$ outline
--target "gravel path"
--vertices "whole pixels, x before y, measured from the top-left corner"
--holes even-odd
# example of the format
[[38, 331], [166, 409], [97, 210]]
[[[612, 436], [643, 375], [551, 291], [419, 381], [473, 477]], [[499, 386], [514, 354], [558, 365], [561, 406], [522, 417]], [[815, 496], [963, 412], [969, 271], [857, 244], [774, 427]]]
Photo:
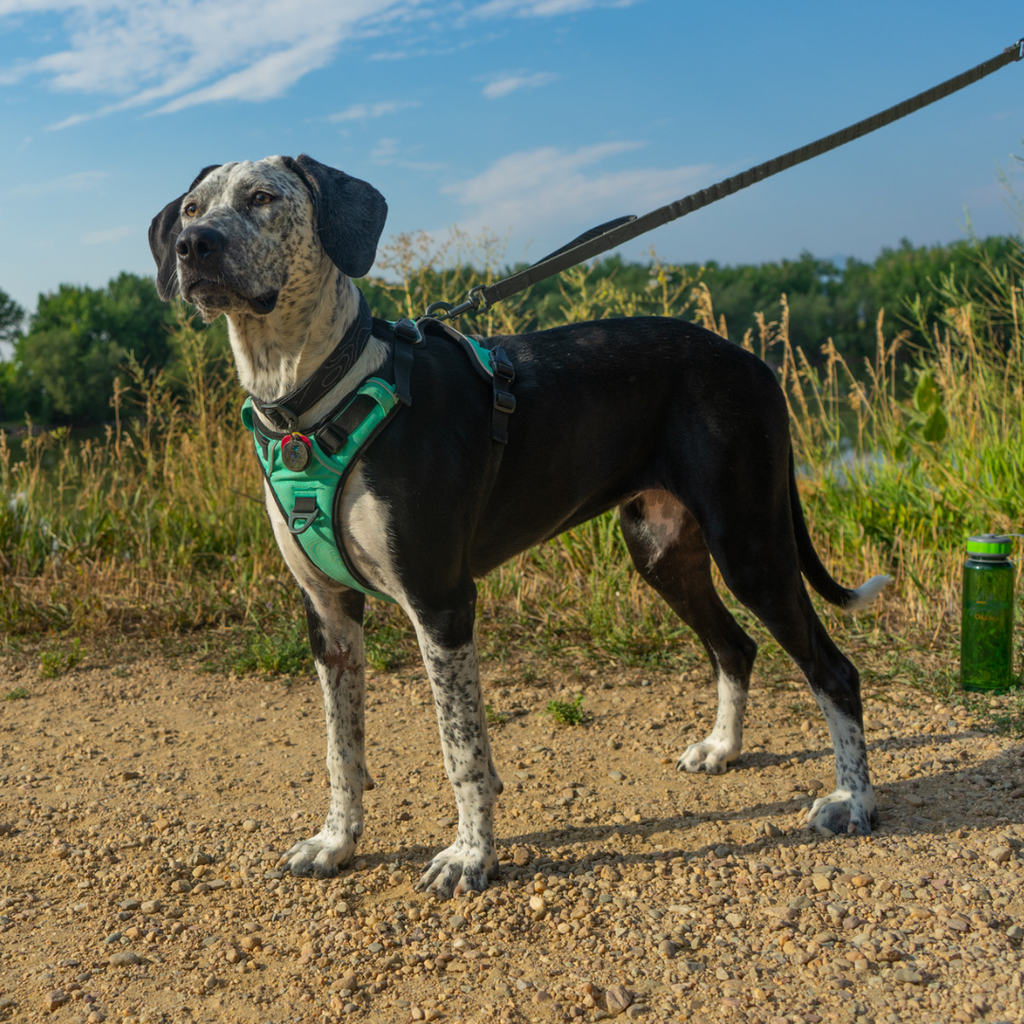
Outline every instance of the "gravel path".
[[[800, 826], [814, 793], [833, 784], [829, 737], [805, 687], [795, 682], [753, 691], [745, 755], [724, 777], [680, 776], [673, 768], [678, 750], [709, 732], [714, 715], [714, 689], [705, 681], [614, 670], [511, 686], [512, 670], [496, 665], [485, 675], [489, 701], [508, 721], [492, 729], [495, 760], [507, 786], [498, 811], [501, 875], [485, 893], [442, 903], [411, 888], [430, 855], [451, 840], [455, 815], [422, 671], [372, 675], [368, 706], [368, 760], [378, 787], [367, 794], [367, 828], [356, 864], [333, 881], [298, 880], [275, 869], [279, 852], [319, 829], [327, 798], [320, 694], [314, 685], [205, 674], [186, 662], [147, 658], [84, 664], [61, 679], [44, 680], [23, 661], [0, 662], [4, 693], [22, 686], [31, 696], [0, 703], [0, 1021], [135, 1022], [534, 1021], [734, 1021], [748, 1024], [1024, 1022], [1024, 748], [912, 690], [891, 689], [866, 699], [869, 744], [883, 822], [875, 837], [820, 838]], [[581, 689], [594, 720], [585, 727], [556, 727], [542, 711], [552, 696], [571, 698]]]

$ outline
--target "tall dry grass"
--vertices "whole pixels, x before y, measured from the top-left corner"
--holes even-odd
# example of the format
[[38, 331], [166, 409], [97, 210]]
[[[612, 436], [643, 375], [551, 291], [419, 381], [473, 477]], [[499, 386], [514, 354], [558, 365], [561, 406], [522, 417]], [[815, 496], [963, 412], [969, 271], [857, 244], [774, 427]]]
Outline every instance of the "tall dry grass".
[[[127, 424], [118, 419], [101, 439], [78, 444], [62, 429], [27, 438], [18, 457], [0, 433], [0, 631], [8, 637], [50, 630], [175, 632], [234, 622], [261, 626], [281, 617], [299, 620], [298, 597], [274, 543], [263, 508], [258, 470], [238, 413], [243, 396], [234, 381], [215, 371], [203, 337], [183, 315], [176, 329], [186, 375], [184, 393], [174, 394], [162, 376], [151, 377], [134, 367], [133, 384], [145, 413]], [[961, 545], [970, 532], [1019, 529], [1024, 523], [1024, 471], [1021, 460], [1024, 395], [1021, 307], [1022, 267], [983, 288], [951, 280], [938, 283], [948, 310], [928, 351], [904, 352], [905, 336], [878, 322], [876, 356], [863, 367], [851, 367], [826, 338], [820, 353], [806, 353], [790, 344], [786, 303], [779, 322], [761, 322], [739, 342], [775, 366], [788, 397], [803, 500], [816, 542], [833, 574], [851, 584], [883, 571], [897, 579], [880, 621], [929, 633], [955, 626]], [[494, 652], [518, 637], [551, 650], [582, 650], [613, 661], [657, 659], [677, 641], [683, 628], [633, 572], [613, 513], [522, 555], [480, 583], [480, 613], [489, 623]], [[680, 269], [653, 260], [648, 288], [638, 294], [580, 268], [565, 273], [550, 323], [649, 313], [694, 319], [726, 335], [729, 326], [714, 314], [712, 294]], [[438, 258], [424, 257], [419, 240], [407, 237], [388, 255], [396, 279], [373, 284], [395, 309], [414, 316], [436, 299], [459, 300], [473, 285], [492, 281], [501, 248], [489, 240], [480, 272], [439, 273]], [[515, 302], [500, 305], [466, 328], [486, 334], [516, 331]], [[394, 633], [397, 611], [376, 606], [372, 618]]]

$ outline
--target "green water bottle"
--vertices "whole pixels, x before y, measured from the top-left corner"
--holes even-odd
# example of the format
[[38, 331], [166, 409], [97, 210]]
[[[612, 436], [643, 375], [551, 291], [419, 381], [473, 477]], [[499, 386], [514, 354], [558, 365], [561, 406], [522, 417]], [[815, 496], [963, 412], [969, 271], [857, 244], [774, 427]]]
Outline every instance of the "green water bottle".
[[1010, 556], [1012, 541], [1006, 535], [984, 534], [969, 537], [967, 544], [967, 556], [963, 568], [962, 632], [961, 645], [961, 684], [965, 690], [993, 694], [1005, 693], [1010, 689], [1012, 673], [1013, 605], [1015, 574]]

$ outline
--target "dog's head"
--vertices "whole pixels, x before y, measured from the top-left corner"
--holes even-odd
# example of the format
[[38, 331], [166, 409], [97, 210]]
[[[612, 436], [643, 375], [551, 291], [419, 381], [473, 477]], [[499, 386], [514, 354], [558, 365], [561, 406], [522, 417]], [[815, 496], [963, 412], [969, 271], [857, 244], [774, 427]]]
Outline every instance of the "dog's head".
[[165, 301], [177, 294], [196, 305], [207, 322], [222, 313], [243, 312], [265, 315], [274, 310], [284, 289], [310, 287], [322, 272], [325, 256], [348, 277], [363, 277], [372, 266], [388, 209], [383, 196], [372, 185], [302, 155], [297, 158], [274, 156], [257, 162], [231, 163], [204, 168], [185, 194], [168, 204], [153, 220], [149, 232], [150, 247], [158, 267], [157, 289]]

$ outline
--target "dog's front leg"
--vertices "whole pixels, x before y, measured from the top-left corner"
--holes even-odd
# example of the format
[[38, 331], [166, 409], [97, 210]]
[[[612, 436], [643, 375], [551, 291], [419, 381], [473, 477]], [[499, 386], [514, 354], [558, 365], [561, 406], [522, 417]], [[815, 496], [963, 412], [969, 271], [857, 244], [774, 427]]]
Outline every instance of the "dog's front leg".
[[365, 768], [364, 747], [364, 707], [365, 703], [364, 652], [362, 624], [364, 596], [356, 591], [310, 587], [303, 591], [310, 643], [323, 693], [326, 713], [327, 761], [331, 790], [330, 805], [324, 826], [318, 834], [295, 844], [282, 858], [293, 874], [302, 876], [331, 877], [353, 857], [363, 826], [362, 793], [374, 785]]
[[430, 890], [443, 899], [467, 891], [482, 891], [498, 871], [493, 832], [495, 802], [503, 787], [493, 765], [479, 675], [477, 653], [473, 635], [473, 601], [466, 612], [430, 617], [427, 622], [418, 617], [416, 624], [422, 655], [429, 674], [439, 727], [446, 772], [454, 791], [458, 812], [458, 829], [455, 842], [434, 857], [417, 884], [418, 890]]

